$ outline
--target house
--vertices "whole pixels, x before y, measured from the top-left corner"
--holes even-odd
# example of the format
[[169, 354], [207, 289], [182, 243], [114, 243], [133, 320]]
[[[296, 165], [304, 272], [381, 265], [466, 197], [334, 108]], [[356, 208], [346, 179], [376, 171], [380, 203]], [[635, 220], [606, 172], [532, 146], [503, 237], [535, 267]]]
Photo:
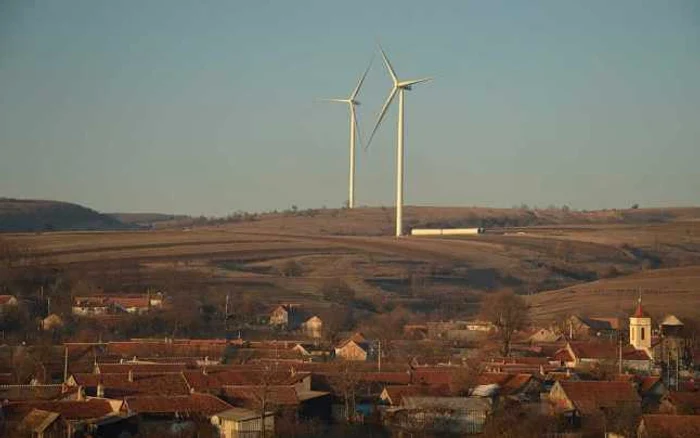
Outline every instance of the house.
[[69, 400], [77, 398], [78, 392], [77, 386], [72, 388], [62, 384], [50, 384], [48, 385], [0, 385], [0, 400], [13, 401], [48, 400]]
[[[149, 395], [125, 397], [121, 411], [123, 416], [133, 416], [138, 418], [139, 433], [145, 436], [161, 436], [163, 428], [171, 428], [175, 423], [183, 436], [194, 436], [199, 433], [212, 437], [216, 430], [211, 420], [213, 416], [233, 408], [234, 407], [220, 399], [208, 394], [193, 393], [188, 395]], [[202, 431], [202, 429], [209, 429], [209, 431]]]
[[528, 341], [535, 344], [542, 343], [551, 343], [558, 342], [565, 337], [561, 334], [555, 331], [547, 328], [540, 328], [528, 338]]
[[643, 415], [637, 430], [637, 438], [677, 438], [696, 437], [700, 436], [700, 416], [696, 415]]
[[40, 326], [42, 330], [51, 330], [61, 328], [64, 324], [62, 319], [56, 313], [52, 313], [40, 321]]
[[622, 319], [615, 317], [585, 317], [573, 315], [564, 322], [565, 333], [568, 339], [578, 339], [601, 338], [613, 339], [620, 330], [624, 329]]
[[143, 314], [148, 312], [153, 308], [162, 307], [162, 299], [151, 299], [151, 295], [129, 295], [111, 296], [101, 295], [95, 296], [75, 297], [73, 301], [72, 313], [77, 316], [98, 316], [110, 314]]
[[563, 365], [569, 368], [581, 368], [604, 365], [606, 364], [611, 365], [617, 364], [621, 355], [623, 368], [646, 372], [651, 372], [653, 365], [653, 360], [646, 350], [639, 350], [631, 346], [621, 346], [612, 342], [575, 342], [571, 341], [566, 344], [564, 349], [557, 352], [554, 357], [554, 360], [561, 361]]
[[16, 306], [18, 305], [18, 301], [16, 297], [12, 295], [0, 295], [0, 313], [4, 308], [12, 306]]
[[426, 324], [427, 328], [428, 337], [432, 339], [446, 339], [454, 341], [473, 341], [482, 339], [495, 328], [489, 323], [481, 321], [444, 321], [442, 322], [429, 322]]
[[310, 337], [317, 339], [320, 339], [322, 336], [323, 323], [320, 317], [316, 316], [312, 316], [305, 321], [301, 325], [302, 330]]
[[421, 396], [403, 396], [401, 406], [386, 409], [383, 418], [384, 424], [393, 428], [410, 433], [414, 431], [428, 432], [432, 434], [477, 434], [481, 432], [486, 419], [492, 408], [490, 400], [486, 398], [472, 397], [443, 397]]
[[641, 412], [641, 400], [634, 386], [627, 382], [595, 381], [557, 381], [548, 394], [548, 400], [553, 413], [564, 416], [573, 425], [579, 426], [588, 419], [595, 421], [605, 411], [622, 410], [634, 412]]
[[282, 305], [278, 305], [271, 313], [269, 319], [269, 324], [272, 326], [292, 330], [297, 329], [303, 321], [303, 316], [301, 310], [298, 305], [292, 304], [284, 304]]
[[298, 352], [304, 357], [315, 359], [321, 359], [329, 357], [331, 352], [329, 349], [319, 346], [315, 344], [307, 343], [297, 343], [291, 350]]
[[359, 342], [352, 339], [348, 339], [335, 348], [335, 356], [342, 359], [352, 361], [366, 361], [370, 357], [371, 349], [369, 342], [365, 341]]
[[664, 413], [678, 415], [700, 415], [700, 392], [695, 391], [689, 392], [670, 391], [660, 398], [659, 412]]
[[[93, 429], [96, 422], [117, 416], [123, 402], [117, 400], [97, 399], [87, 399], [64, 401], [56, 401], [36, 400], [7, 403], [2, 407], [11, 429], [16, 429], [33, 410], [38, 410], [57, 414], [65, 425], [61, 427], [67, 431], [64, 436], [73, 436], [83, 431]], [[36, 414], [25, 423], [25, 426], [32, 426], [36, 428], [42, 419], [48, 422], [52, 415]], [[47, 429], [53, 428], [47, 425]]]
[[403, 400], [403, 397], [426, 396], [445, 396], [449, 395], [449, 386], [429, 385], [386, 385], [382, 391], [379, 398], [382, 404], [393, 406], [400, 406]]
[[182, 373], [138, 374], [131, 371], [123, 374], [97, 374], [75, 373], [69, 377], [66, 383], [69, 387], [82, 387], [87, 395], [99, 397], [120, 398], [128, 396], [153, 394], [164, 395], [185, 395], [190, 393], [190, 389]]
[[521, 373], [517, 374], [503, 373], [481, 373], [476, 380], [477, 385], [498, 385], [498, 396], [505, 397], [524, 401], [528, 400], [533, 401], [538, 399], [541, 388], [540, 382], [531, 374]]
[[268, 436], [273, 436], [275, 428], [275, 418], [272, 412], [265, 412], [264, 416], [257, 412], [238, 407], [235, 407], [216, 414], [211, 417], [211, 423], [216, 426], [220, 433], [220, 438], [242, 438], [262, 435], [263, 427]]
[[61, 438], [67, 435], [67, 429], [64, 422], [58, 420], [61, 418], [59, 413], [47, 411], [39, 409], [33, 409], [24, 417], [17, 430], [22, 433], [29, 433], [32, 438]]

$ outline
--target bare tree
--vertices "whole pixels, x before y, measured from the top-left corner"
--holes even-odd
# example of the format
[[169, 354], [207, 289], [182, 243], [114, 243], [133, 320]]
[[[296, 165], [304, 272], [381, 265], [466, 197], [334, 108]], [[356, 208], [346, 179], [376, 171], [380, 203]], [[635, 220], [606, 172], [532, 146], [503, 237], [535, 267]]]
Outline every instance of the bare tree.
[[352, 363], [342, 363], [339, 368], [338, 371], [329, 378], [329, 382], [333, 390], [342, 396], [344, 402], [346, 422], [350, 422], [354, 419], [356, 394], [359, 383], [359, 375], [352, 370]]
[[529, 320], [528, 313], [528, 306], [523, 298], [515, 294], [511, 291], [502, 291], [485, 297], [482, 302], [481, 309], [481, 316], [493, 324], [498, 330], [498, 336], [501, 343], [501, 353], [505, 358], [510, 354], [511, 344], [514, 333], [525, 328]]

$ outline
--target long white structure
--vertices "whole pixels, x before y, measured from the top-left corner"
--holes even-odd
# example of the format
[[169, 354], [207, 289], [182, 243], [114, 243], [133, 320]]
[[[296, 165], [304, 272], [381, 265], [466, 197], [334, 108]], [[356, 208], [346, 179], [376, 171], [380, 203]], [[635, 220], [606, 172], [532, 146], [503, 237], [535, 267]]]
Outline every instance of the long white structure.
[[429, 81], [433, 78], [425, 78], [416, 80], [400, 81], [381, 46], [379, 46], [384, 62], [393, 82], [393, 86], [385, 102], [365, 148], [368, 148], [375, 134], [389, 107], [398, 92], [399, 96], [398, 122], [397, 147], [397, 154], [396, 195], [396, 236], [399, 237], [403, 235], [403, 222], [402, 218], [403, 200], [404, 172], [404, 91], [411, 90], [413, 85]]
[[411, 235], [416, 236], [437, 236], [464, 235], [475, 235], [482, 234], [485, 230], [482, 228], [457, 228], [453, 229], [411, 229]]
[[371, 60], [370, 63], [350, 96], [345, 99], [323, 99], [324, 101], [344, 103], [348, 104], [350, 112], [350, 158], [348, 204], [348, 208], [354, 208], [355, 200], [355, 185], [354, 181], [355, 173], [356, 132], [359, 136], [359, 131], [357, 121], [356, 111], [355, 107], [361, 103], [356, 99], [360, 89], [371, 66], [372, 62]]

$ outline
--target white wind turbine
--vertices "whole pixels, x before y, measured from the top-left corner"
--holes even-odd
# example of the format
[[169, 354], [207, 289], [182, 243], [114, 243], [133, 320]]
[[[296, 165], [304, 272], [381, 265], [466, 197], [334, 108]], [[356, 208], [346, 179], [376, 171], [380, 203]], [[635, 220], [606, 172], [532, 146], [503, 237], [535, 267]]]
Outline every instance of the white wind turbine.
[[398, 92], [399, 96], [398, 124], [397, 145], [396, 206], [396, 236], [399, 237], [403, 235], [403, 222], [402, 218], [403, 202], [404, 168], [404, 91], [411, 90], [413, 85], [432, 80], [432, 78], [426, 78], [415, 80], [400, 81], [381, 46], [378, 46], [387, 69], [393, 82], [393, 86], [385, 102], [370, 136], [365, 149], [368, 148], [373, 138], [389, 107]]
[[356, 99], [359, 91], [370, 69], [373, 59], [373, 57], [367, 68], [353, 91], [349, 97], [345, 99], [323, 99], [324, 101], [344, 103], [348, 104], [350, 112], [350, 157], [349, 180], [348, 208], [354, 208], [354, 199], [355, 183], [354, 185], [355, 169], [356, 133], [359, 134], [356, 111], [355, 107], [361, 104]]

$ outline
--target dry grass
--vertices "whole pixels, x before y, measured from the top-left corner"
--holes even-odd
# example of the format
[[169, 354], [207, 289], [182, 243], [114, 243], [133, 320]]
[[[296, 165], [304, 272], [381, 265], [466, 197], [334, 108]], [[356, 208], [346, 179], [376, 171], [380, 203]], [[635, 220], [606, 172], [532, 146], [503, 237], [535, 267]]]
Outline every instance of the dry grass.
[[602, 280], [578, 285], [555, 291], [543, 292], [528, 298], [534, 320], [549, 320], [559, 315], [577, 314], [600, 315], [629, 315], [634, 308], [641, 290], [645, 309], [656, 315], [672, 313], [680, 317], [692, 317], [696, 318], [700, 316], [700, 266], [653, 270], [618, 278]]
[[[420, 224], [481, 220], [518, 222], [532, 220], [541, 225], [489, 231], [484, 235], [461, 238], [395, 238], [387, 236], [393, 227], [393, 211], [389, 209], [325, 210], [312, 216], [273, 214], [263, 216], [260, 220], [200, 228], [121, 232], [73, 232], [5, 235], [5, 237], [33, 247], [46, 263], [70, 269], [79, 269], [91, 276], [95, 282], [105, 281], [110, 271], [133, 271], [140, 276], [139, 283], [148, 283], [151, 277], [168, 276], [176, 271], [186, 276], [188, 286], [195, 288], [213, 285], [259, 291], [265, 301], [286, 300], [323, 302], [319, 290], [328, 278], [345, 278], [362, 298], [384, 293], [390, 298], [412, 299], [407, 291], [409, 277], [417, 273], [428, 278], [425, 293], [440, 296], [446, 293], [479, 292], [506, 287], [532, 292], [545, 289], [557, 289], [597, 278], [614, 267], [617, 274], [633, 274], [650, 265], [668, 267], [700, 264], [700, 209], [636, 210], [581, 213], [556, 210], [535, 211], [464, 208], [414, 208], [408, 208], [408, 222]], [[584, 312], [623, 308], [628, 305], [628, 296], [622, 293], [600, 293], [602, 305], [594, 294], [578, 290], [574, 291], [548, 292], [531, 298], [536, 318], [574, 310]], [[646, 282], [650, 291], [657, 286], [650, 278], [631, 278], [601, 281], [595, 288], [603, 289], [617, 281], [633, 289], [638, 281]], [[301, 279], [280, 276], [281, 267], [291, 259], [304, 269]], [[684, 289], [669, 296], [685, 307], [698, 297]], [[669, 270], [661, 284], [670, 283], [675, 276], [683, 277], [685, 271]], [[663, 216], [666, 223], [643, 222]], [[389, 290], [382, 285], [394, 284]]]

